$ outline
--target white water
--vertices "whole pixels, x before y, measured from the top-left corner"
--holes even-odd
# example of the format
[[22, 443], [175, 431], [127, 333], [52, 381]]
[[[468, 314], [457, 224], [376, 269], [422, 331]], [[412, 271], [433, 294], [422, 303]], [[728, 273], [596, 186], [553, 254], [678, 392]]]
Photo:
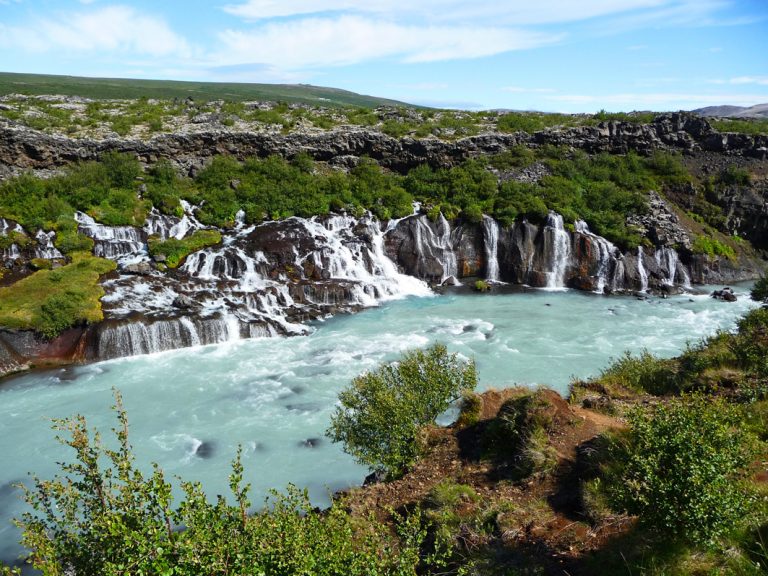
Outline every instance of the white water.
[[644, 252], [642, 246], [638, 246], [637, 251], [637, 263], [638, 273], [641, 283], [640, 292], [647, 292], [648, 288], [648, 278], [647, 273], [645, 269], [644, 262]]
[[664, 285], [673, 286], [677, 280], [685, 289], [691, 289], [690, 279], [684, 266], [679, 266], [679, 258], [677, 252], [673, 249], [666, 247], [661, 247], [655, 251], [655, 259], [660, 269], [667, 272], [667, 276], [663, 280]]
[[[254, 484], [254, 502], [270, 487], [284, 487], [289, 481], [308, 488], [319, 503], [330, 489], [361, 483], [366, 471], [322, 437], [339, 390], [360, 372], [395, 357], [404, 350], [441, 340], [465, 357], [476, 357], [482, 388], [544, 383], [564, 392], [572, 375], [585, 378], [628, 349], [637, 352], [644, 348], [667, 357], [679, 353], [689, 340], [732, 327], [736, 318], [752, 306], [743, 288], [737, 288], [738, 303], [717, 302], [705, 294], [642, 301], [623, 297], [606, 298], [574, 291], [554, 292], [538, 291], [509, 295], [452, 295], [394, 301], [355, 315], [337, 317], [319, 325], [314, 334], [289, 338], [268, 338], [167, 352], [21, 376], [0, 384], [3, 417], [0, 421], [0, 558], [12, 559], [18, 534], [7, 521], [24, 510], [10, 484], [26, 480], [28, 470], [47, 478], [54, 474], [53, 462], [70, 456], [55, 446], [48, 418], [81, 413], [106, 434], [114, 423], [109, 411], [112, 385], [122, 390], [131, 423], [132, 440], [140, 463], [159, 462], [167, 474], [201, 480], [209, 494], [226, 494], [228, 466], [238, 444], [245, 446], [246, 480]], [[209, 458], [195, 455], [202, 442], [211, 449]], [[316, 449], [302, 445], [307, 438], [321, 438]]]
[[565, 275], [569, 261], [570, 251], [570, 235], [564, 229], [563, 220], [562, 216], [553, 212], [549, 212], [544, 230], [546, 241], [546, 251], [550, 256], [549, 269], [546, 273], [547, 282], [546, 287], [550, 289], [557, 289], [564, 288], [565, 284]]
[[[590, 231], [586, 222], [580, 220], [575, 223], [575, 230], [581, 234], [587, 236], [590, 240], [597, 253], [597, 268], [596, 275], [598, 279], [595, 292], [603, 294], [605, 292], [605, 288], [610, 279], [611, 266], [612, 262], [616, 260], [616, 255], [620, 253], [614, 244], [600, 236], [594, 234]], [[613, 276], [612, 288], [615, 290], [617, 286], [619, 268], [617, 262], [617, 269]], [[621, 270], [623, 278], [623, 262]]]
[[93, 218], [82, 212], [75, 212], [75, 219], [78, 223], [79, 231], [94, 240], [94, 255], [114, 260], [122, 260], [133, 257], [148, 257], [144, 240], [139, 229], [129, 226], [107, 226], [96, 222]]
[[499, 281], [498, 245], [499, 231], [499, 223], [494, 219], [484, 215], [483, 220], [484, 241], [486, 260], [486, 280], [494, 282]]

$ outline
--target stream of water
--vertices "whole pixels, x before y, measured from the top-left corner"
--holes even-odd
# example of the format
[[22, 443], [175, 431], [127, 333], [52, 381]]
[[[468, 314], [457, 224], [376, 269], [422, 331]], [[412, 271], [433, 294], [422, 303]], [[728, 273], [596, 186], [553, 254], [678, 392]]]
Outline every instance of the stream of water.
[[256, 502], [270, 487], [282, 488], [289, 482], [308, 488], [312, 497], [320, 503], [334, 490], [361, 482], [367, 472], [323, 436], [339, 390], [357, 374], [396, 357], [401, 351], [439, 341], [463, 356], [476, 358], [481, 388], [545, 384], [565, 394], [572, 376], [592, 376], [626, 349], [637, 352], [644, 348], [663, 356], [677, 355], [692, 340], [734, 326], [736, 319], [752, 306], [744, 287], [736, 288], [738, 303], [715, 302], [707, 293], [641, 300], [631, 297], [606, 297], [584, 292], [535, 290], [514, 294], [451, 294], [392, 301], [355, 315], [337, 317], [318, 324], [310, 335], [287, 338], [262, 338], [180, 350], [24, 375], [0, 383], [0, 456], [0, 559], [11, 560], [18, 554], [18, 532], [9, 521], [25, 509], [13, 484], [25, 481], [30, 470], [45, 479], [54, 474], [56, 461], [69, 457], [54, 441], [49, 419], [80, 413], [106, 434], [114, 424], [111, 387], [121, 389], [131, 425], [131, 438], [140, 464], [158, 461], [167, 475], [200, 480], [210, 495], [226, 494], [229, 465], [238, 444], [243, 444], [247, 480], [253, 484]]

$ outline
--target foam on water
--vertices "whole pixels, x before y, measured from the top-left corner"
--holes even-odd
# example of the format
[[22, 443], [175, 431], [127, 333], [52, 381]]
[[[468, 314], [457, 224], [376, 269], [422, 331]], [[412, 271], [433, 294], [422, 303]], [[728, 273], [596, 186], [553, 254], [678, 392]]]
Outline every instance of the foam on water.
[[[29, 470], [47, 479], [55, 472], [52, 463], [69, 457], [54, 442], [48, 419], [81, 413], [107, 436], [115, 421], [109, 411], [112, 385], [121, 388], [131, 424], [131, 438], [140, 463], [159, 462], [168, 476], [201, 480], [209, 494], [226, 494], [228, 467], [238, 444], [245, 446], [246, 480], [254, 485], [254, 502], [271, 487], [283, 488], [289, 481], [308, 488], [318, 503], [327, 496], [326, 486], [338, 487], [360, 483], [367, 472], [327, 439], [308, 449], [307, 438], [323, 438], [340, 389], [359, 373], [398, 356], [402, 351], [440, 341], [465, 358], [476, 358], [482, 388], [527, 384], [548, 384], [565, 393], [571, 376], [584, 377], [594, 374], [625, 350], [647, 350], [667, 356], [679, 353], [688, 341], [731, 326], [751, 305], [744, 288], [737, 288], [738, 303], [723, 303], [701, 294], [643, 300], [621, 297], [608, 298], [587, 293], [535, 291], [511, 295], [450, 295], [393, 301], [355, 315], [341, 316], [316, 324], [312, 335], [244, 340], [121, 359], [68, 369], [65, 382], [60, 370], [29, 374], [5, 381], [0, 388], [4, 416], [0, 421], [0, 486], [24, 478]], [[18, 499], [6, 498], [0, 513], [0, 559], [12, 559], [17, 553], [18, 534], [7, 521], [24, 510]], [[205, 455], [197, 454], [205, 444]]]

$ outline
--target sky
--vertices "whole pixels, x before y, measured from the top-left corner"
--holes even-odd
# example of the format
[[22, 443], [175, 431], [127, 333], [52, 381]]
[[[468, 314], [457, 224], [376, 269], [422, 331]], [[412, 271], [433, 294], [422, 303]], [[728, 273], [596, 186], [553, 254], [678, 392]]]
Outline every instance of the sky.
[[768, 0], [225, 0], [209, 2], [201, 0], [0, 0], [0, 71], [104, 77], [310, 84], [333, 87], [430, 106], [449, 108], [537, 110], [567, 112], [692, 109], [717, 104], [751, 105], [768, 102]]

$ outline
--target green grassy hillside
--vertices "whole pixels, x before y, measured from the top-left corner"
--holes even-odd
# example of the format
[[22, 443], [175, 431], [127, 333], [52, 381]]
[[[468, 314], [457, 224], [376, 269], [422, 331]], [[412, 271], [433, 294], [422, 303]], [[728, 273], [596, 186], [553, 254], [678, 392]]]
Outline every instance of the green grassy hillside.
[[143, 97], [161, 99], [167, 99], [191, 97], [197, 101], [223, 100], [245, 101], [252, 100], [293, 102], [327, 106], [342, 106], [375, 107], [384, 105], [401, 106], [406, 104], [397, 101], [363, 95], [343, 90], [309, 85], [191, 82], [159, 80], [120, 79], [9, 73], [0, 72], [0, 95], [19, 93], [27, 95], [54, 94], [79, 96], [96, 99], [134, 99]]

